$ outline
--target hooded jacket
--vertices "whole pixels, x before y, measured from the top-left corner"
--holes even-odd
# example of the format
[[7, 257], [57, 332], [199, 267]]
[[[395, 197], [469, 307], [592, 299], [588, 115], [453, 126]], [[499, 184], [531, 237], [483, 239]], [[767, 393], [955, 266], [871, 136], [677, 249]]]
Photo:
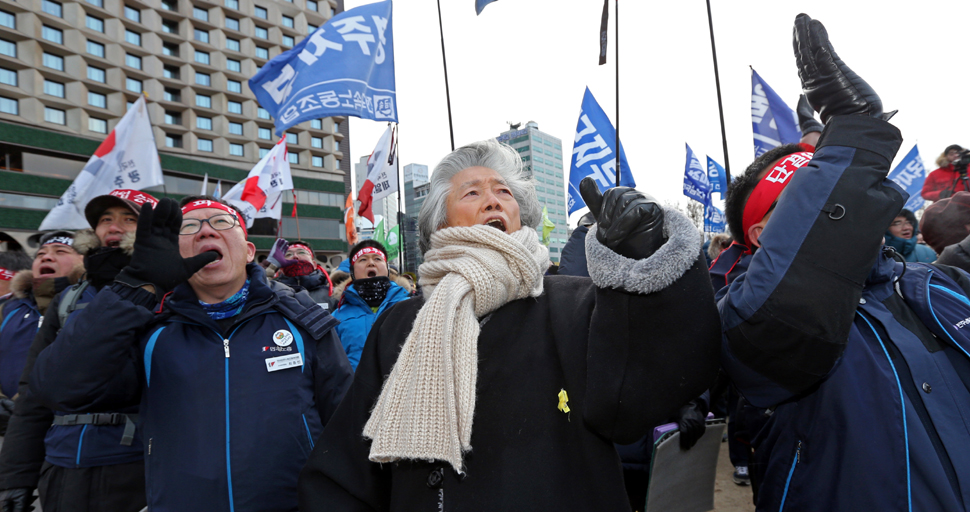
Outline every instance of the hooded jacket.
[[921, 192], [921, 196], [928, 201], [936, 201], [941, 199], [941, 193], [945, 191], [949, 192], [948, 196], [951, 196], [957, 192], [962, 191], [970, 191], [970, 187], [967, 182], [963, 180], [961, 174], [955, 170], [952, 164], [942, 167], [930, 172], [926, 177]]
[[886, 245], [892, 247], [908, 262], [915, 262], [932, 263], [937, 259], [937, 255], [930, 247], [918, 243], [918, 222], [912, 212], [905, 210], [900, 215], [906, 217], [913, 227], [913, 231], [912, 235], [909, 239], [905, 239], [894, 236], [887, 230], [885, 234]]
[[350, 282], [344, 284], [338, 308], [332, 315], [341, 322], [336, 329], [351, 366], [356, 370], [367, 337], [376, 319], [385, 311], [398, 302], [408, 299], [410, 295], [407, 290], [392, 280], [384, 300], [375, 312], [360, 296]]

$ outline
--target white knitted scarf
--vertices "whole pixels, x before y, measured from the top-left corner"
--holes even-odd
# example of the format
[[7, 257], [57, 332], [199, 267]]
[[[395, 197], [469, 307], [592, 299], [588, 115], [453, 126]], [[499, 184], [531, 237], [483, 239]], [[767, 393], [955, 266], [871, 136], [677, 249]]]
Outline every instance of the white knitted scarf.
[[463, 453], [469, 451], [476, 396], [478, 353], [479, 319], [511, 301], [541, 295], [543, 288], [543, 275], [548, 265], [548, 249], [539, 242], [537, 231], [526, 226], [510, 234], [486, 225], [441, 229], [431, 236], [431, 247], [418, 271], [426, 299], [418, 314], [363, 432], [372, 441], [369, 460], [382, 463], [406, 459], [447, 461], [459, 472], [463, 472]]

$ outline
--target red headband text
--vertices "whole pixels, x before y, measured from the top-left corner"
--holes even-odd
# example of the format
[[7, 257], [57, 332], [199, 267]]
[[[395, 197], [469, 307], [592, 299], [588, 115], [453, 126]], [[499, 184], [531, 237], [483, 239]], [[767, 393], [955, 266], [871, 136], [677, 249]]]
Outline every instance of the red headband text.
[[14, 276], [15, 272], [7, 269], [5, 268], [0, 267], [0, 281], [10, 281]]
[[209, 208], [213, 208], [221, 210], [229, 214], [235, 219], [237, 224], [241, 227], [244, 233], [244, 237], [248, 239], [248, 232], [244, 221], [242, 221], [236, 211], [232, 208], [216, 201], [206, 200], [196, 200], [185, 205], [181, 210], [183, 215], [195, 210]]
[[791, 182], [791, 178], [796, 170], [808, 164], [814, 156], [812, 152], [804, 151], [788, 155], [775, 164], [755, 187], [751, 193], [745, 205], [742, 222], [745, 245], [753, 250], [753, 246], [748, 233], [750, 227], [762, 221], [787, 185]]
[[356, 262], [361, 256], [369, 254], [375, 254], [379, 256], [382, 261], [386, 261], [383, 252], [378, 249], [374, 247], [364, 247], [353, 255], [351, 262], [352, 265], [356, 263]]

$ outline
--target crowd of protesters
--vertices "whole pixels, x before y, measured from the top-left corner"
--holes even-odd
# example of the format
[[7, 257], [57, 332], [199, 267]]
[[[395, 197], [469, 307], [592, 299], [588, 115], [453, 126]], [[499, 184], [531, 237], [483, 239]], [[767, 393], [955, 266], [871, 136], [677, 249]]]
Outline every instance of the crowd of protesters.
[[763, 153], [731, 183], [726, 196], [727, 234], [705, 244], [688, 217], [633, 188], [615, 187], [603, 192], [587, 177], [579, 189], [590, 212], [580, 220], [555, 268], [535, 229], [542, 216], [534, 185], [514, 150], [491, 139], [455, 149], [437, 165], [419, 218], [420, 246], [425, 255], [417, 283], [391, 266], [385, 246], [368, 239], [351, 247], [344, 265], [332, 270], [318, 262], [308, 241], [277, 239], [261, 265], [239, 210], [211, 196], [189, 196], [180, 201], [119, 189], [89, 201], [84, 211], [90, 230], [43, 232], [32, 257], [11, 242], [0, 256], [0, 495], [0, 512], [28, 512], [37, 493], [46, 512], [419, 510], [643, 510], [653, 466], [653, 428], [675, 423], [681, 451], [691, 450], [707, 430], [709, 413], [730, 418], [727, 435], [736, 484], [751, 484], [756, 510], [968, 510], [970, 503], [970, 248], [970, 197], [961, 147], [949, 146], [923, 190], [931, 204], [918, 213], [903, 209], [908, 195], [886, 178], [902, 139], [877, 93], [838, 58], [821, 23], [801, 14], [795, 20], [794, 49], [803, 91], [797, 110], [803, 140]]

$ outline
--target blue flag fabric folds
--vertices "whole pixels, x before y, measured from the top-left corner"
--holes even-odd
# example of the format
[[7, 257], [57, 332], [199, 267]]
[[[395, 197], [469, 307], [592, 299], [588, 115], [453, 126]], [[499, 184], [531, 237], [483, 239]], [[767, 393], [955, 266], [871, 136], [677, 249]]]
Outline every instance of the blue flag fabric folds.
[[709, 182], [707, 173], [697, 157], [692, 150], [689, 145], [685, 144], [687, 154], [683, 184], [683, 191], [684, 195], [703, 204], [707, 203], [711, 187]]
[[801, 134], [797, 120], [797, 115], [771, 88], [752, 68], [752, 92], [751, 107], [755, 156], [756, 158], [769, 150], [784, 144], [800, 142]]
[[476, 0], [476, 11], [477, 15], [480, 15], [485, 6], [497, 0]]
[[[579, 192], [579, 185], [583, 178], [590, 176], [596, 181], [601, 191], [614, 187], [616, 172], [616, 132], [607, 115], [599, 105], [587, 87], [585, 91], [574, 142], [571, 164], [568, 197], [568, 213], [570, 214], [586, 206]], [[619, 148], [621, 165], [620, 186], [636, 187], [636, 186], [621, 143]]]
[[915, 212], [924, 206], [924, 200], [921, 195], [921, 191], [926, 177], [926, 171], [918, 151], [917, 144], [911, 150], [889, 174], [888, 178], [893, 181], [910, 194], [904, 208]]
[[724, 232], [726, 228], [726, 220], [723, 212], [718, 208], [712, 204], [710, 196], [708, 196], [708, 200], [705, 206], [705, 214], [704, 218], [705, 232], [716, 233]]
[[723, 167], [709, 156], [707, 158], [708, 178], [711, 188], [711, 192], [716, 192], [721, 193], [723, 198], [727, 190], [726, 173]]
[[335, 16], [294, 47], [271, 60], [249, 81], [250, 88], [256, 96], [259, 104], [274, 117], [277, 136], [293, 125], [308, 120], [338, 115], [383, 121], [398, 121], [397, 114], [392, 22], [392, 2], [388, 0], [353, 8]]

